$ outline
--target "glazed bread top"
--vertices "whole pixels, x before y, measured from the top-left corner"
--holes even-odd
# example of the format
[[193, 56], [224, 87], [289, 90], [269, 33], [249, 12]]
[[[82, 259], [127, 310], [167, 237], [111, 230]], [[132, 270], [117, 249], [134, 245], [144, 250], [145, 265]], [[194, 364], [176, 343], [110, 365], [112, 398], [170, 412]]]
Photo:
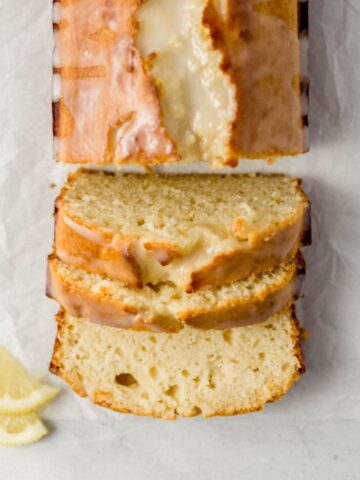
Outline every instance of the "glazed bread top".
[[184, 162], [205, 161], [215, 168], [225, 165], [236, 165], [239, 157], [268, 158], [301, 153], [306, 149], [301, 92], [300, 32], [301, 22], [297, 0], [245, 0], [241, 2], [201, 0], [118, 0], [114, 2], [99, 0], [80, 0], [75, 2], [61, 1], [54, 2], [55, 53], [54, 58], [54, 127], [57, 160], [70, 163], [117, 164], [135, 163], [145, 165], [167, 162]]
[[188, 290], [240, 279], [284, 262], [294, 255], [301, 244], [305, 231], [308, 227], [308, 202], [297, 179], [281, 176], [246, 175], [230, 176], [206, 175], [124, 175], [81, 170], [71, 175], [56, 202], [56, 219], [55, 252], [63, 261], [96, 273], [104, 273], [133, 286], [170, 281]]

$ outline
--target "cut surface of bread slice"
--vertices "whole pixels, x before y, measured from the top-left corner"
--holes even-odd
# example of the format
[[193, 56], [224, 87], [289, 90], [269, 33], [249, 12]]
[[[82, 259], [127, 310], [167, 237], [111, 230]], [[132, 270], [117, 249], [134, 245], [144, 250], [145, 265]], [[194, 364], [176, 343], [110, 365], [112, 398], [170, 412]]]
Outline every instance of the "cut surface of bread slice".
[[89, 0], [72, 2], [54, 1], [54, 30], [55, 34], [53, 115], [57, 160], [70, 163], [115, 164], [137, 163], [143, 165], [171, 162], [207, 161], [215, 168], [225, 165], [236, 165], [239, 157], [265, 158], [302, 153], [307, 148], [305, 131], [306, 121], [302, 116], [306, 111], [300, 59], [302, 24], [299, 5], [305, 5], [304, 0], [244, 0], [237, 2], [230, 0], [211, 1], [207, 0], [119, 0], [115, 2]]
[[298, 324], [290, 308], [271, 317], [264, 324], [235, 329], [205, 331], [187, 327], [175, 334], [163, 333], [135, 332], [96, 325], [84, 319], [76, 318], [63, 311], [57, 316], [58, 330], [50, 370], [65, 380], [81, 396], [88, 396], [95, 403], [121, 412], [152, 416], [167, 419], [174, 419], [177, 415], [187, 417], [202, 414], [206, 416], [239, 414], [262, 409], [266, 402], [275, 401], [285, 394], [304, 369], [300, 346]]
[[49, 257], [48, 270], [47, 295], [56, 300], [72, 315], [88, 318], [94, 322], [126, 329], [142, 329], [158, 331], [178, 331], [186, 324], [198, 328], [209, 329], [213, 328], [220, 329], [263, 322], [270, 316], [293, 302], [298, 295], [301, 278], [299, 272], [303, 267], [302, 258], [297, 258], [285, 265], [241, 281], [188, 293], [169, 283], [158, 284], [156, 287], [146, 286], [140, 289], [129, 289], [120, 282], [65, 264], [52, 255]]
[[130, 287], [169, 281], [188, 291], [238, 280], [281, 264], [292, 258], [302, 244], [306, 244], [309, 226], [309, 202], [300, 187], [300, 181], [286, 176], [244, 175], [231, 176], [207, 175], [155, 175], [113, 174], [82, 170], [70, 175], [56, 203], [55, 253], [62, 261], [94, 273], [104, 274], [112, 278], [120, 280]]

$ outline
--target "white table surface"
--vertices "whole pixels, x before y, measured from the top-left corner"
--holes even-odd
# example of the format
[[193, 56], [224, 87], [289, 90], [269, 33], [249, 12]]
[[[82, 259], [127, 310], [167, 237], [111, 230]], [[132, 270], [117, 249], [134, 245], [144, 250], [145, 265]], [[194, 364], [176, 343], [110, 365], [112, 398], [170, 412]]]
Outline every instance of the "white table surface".
[[[266, 408], [265, 412], [245, 416], [205, 420], [201, 418], [169, 422], [116, 414], [91, 405], [88, 400], [80, 400], [61, 382], [49, 375], [47, 380], [62, 386], [62, 394], [42, 413], [53, 432], [38, 444], [16, 449], [0, 448], [0, 480], [145, 479], [229, 479], [360, 480], [360, 253], [360, 0], [310, 0], [311, 26], [311, 152], [303, 157], [279, 162], [274, 170], [305, 177], [304, 186], [313, 203], [314, 246], [306, 253], [308, 275], [304, 297], [299, 308], [299, 315], [310, 331], [310, 339], [305, 345], [307, 374], [282, 401]], [[44, 298], [45, 262], [51, 245], [53, 200], [57, 191], [48, 186], [54, 180], [59, 187], [68, 169], [52, 162], [51, 113], [49, 108], [52, 41], [50, 0], [0, 0], [0, 341], [37, 371], [45, 371], [50, 357], [55, 330], [52, 318], [57, 306]], [[259, 169], [259, 163], [246, 163], [240, 169]]]

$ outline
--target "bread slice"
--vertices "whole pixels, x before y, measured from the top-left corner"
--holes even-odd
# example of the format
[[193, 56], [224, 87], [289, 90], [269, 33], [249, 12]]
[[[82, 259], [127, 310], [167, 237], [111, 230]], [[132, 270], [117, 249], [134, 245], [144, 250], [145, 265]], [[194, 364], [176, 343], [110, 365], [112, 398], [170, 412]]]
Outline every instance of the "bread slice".
[[170, 283], [163, 283], [156, 286], [146, 286], [141, 289], [129, 289], [120, 282], [97, 274], [88, 273], [81, 269], [65, 264], [53, 255], [49, 257], [47, 295], [56, 300], [71, 314], [75, 316], [88, 318], [94, 322], [127, 329], [144, 329], [158, 331], [177, 331], [186, 325], [206, 329], [220, 329], [263, 322], [271, 315], [292, 303], [299, 293], [299, 283], [301, 279], [298, 274], [303, 268], [302, 258], [297, 258], [285, 265], [244, 280], [211, 288], [203, 289], [190, 294]]
[[205, 331], [186, 327], [177, 334], [137, 332], [96, 325], [84, 319], [76, 318], [63, 311], [57, 316], [58, 330], [50, 370], [65, 380], [81, 396], [88, 396], [95, 403], [121, 412], [152, 416], [167, 419], [174, 419], [177, 415], [187, 417], [202, 413], [205, 417], [216, 415], [230, 415], [255, 411], [263, 408], [266, 402], [272, 402], [284, 395], [304, 370], [303, 361], [299, 341], [299, 327], [291, 308], [274, 315], [261, 325], [219, 331], [215, 330]]
[[119, 0], [115, 2], [89, 0], [80, 2], [54, 2], [54, 26], [55, 36], [53, 115], [57, 160], [70, 163], [119, 164], [134, 163], [145, 165], [167, 162], [191, 162], [203, 160], [215, 167], [236, 164], [240, 157], [268, 158], [301, 153], [307, 149], [305, 129], [307, 121], [302, 115], [306, 101], [301, 79], [300, 44], [302, 0], [243, 0], [239, 2], [224, 0], [213, 2], [206, 0]]
[[120, 280], [130, 287], [169, 281], [188, 291], [238, 280], [274, 267], [291, 259], [301, 245], [309, 241], [309, 202], [300, 187], [300, 181], [286, 176], [244, 175], [231, 176], [207, 175], [126, 175], [80, 170], [70, 176], [56, 202], [55, 253], [62, 261], [94, 273], [104, 274], [114, 279]]

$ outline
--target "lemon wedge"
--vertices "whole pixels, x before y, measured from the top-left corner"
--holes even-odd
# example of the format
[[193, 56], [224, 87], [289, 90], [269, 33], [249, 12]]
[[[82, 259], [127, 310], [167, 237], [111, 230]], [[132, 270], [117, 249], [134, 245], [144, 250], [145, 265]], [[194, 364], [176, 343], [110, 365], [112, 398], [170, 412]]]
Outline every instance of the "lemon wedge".
[[49, 432], [46, 427], [35, 412], [30, 414], [18, 416], [6, 415], [0, 414], [0, 445], [5, 446], [17, 446], [29, 444], [39, 440], [41, 438]]
[[0, 346], [0, 414], [13, 415], [22, 415], [35, 410], [39, 408], [56, 396], [59, 390], [51, 386], [42, 384], [38, 379], [31, 377], [21, 363], [16, 359], [4, 348]]

